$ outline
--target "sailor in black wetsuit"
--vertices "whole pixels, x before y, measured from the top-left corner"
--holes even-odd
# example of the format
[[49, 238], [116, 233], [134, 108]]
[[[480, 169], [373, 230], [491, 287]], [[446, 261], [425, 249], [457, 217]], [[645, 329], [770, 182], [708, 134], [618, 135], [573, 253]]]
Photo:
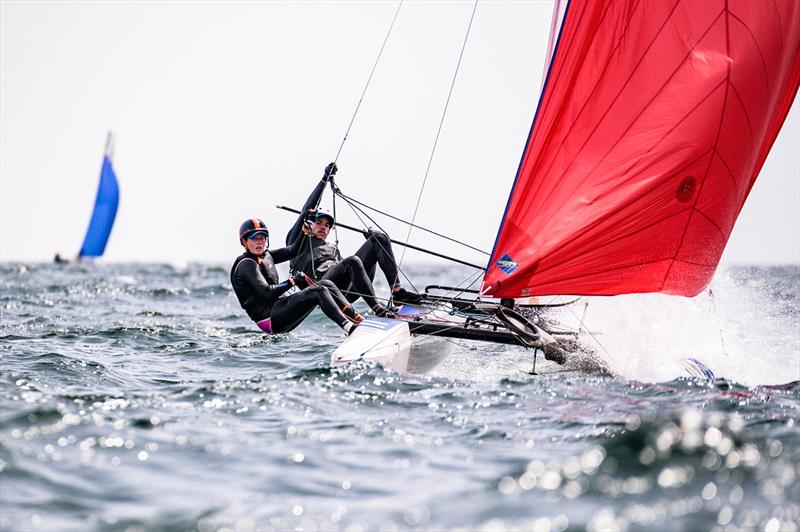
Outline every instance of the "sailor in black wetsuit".
[[387, 312], [376, 300], [372, 283], [378, 266], [382, 270], [392, 291], [392, 298], [395, 303], [417, 303], [421, 299], [419, 295], [404, 289], [399, 279], [397, 266], [393, 253], [390, 239], [385, 233], [371, 229], [364, 231], [366, 242], [351, 256], [343, 259], [337, 248], [326, 241], [329, 232], [335, 222], [334, 217], [328, 212], [316, 209], [326, 184], [330, 182], [337, 171], [336, 163], [330, 163], [325, 169], [323, 177], [309, 196], [296, 222], [287, 235], [286, 242], [288, 246], [296, 243], [298, 239], [305, 240], [302, 230], [309, 215], [312, 219], [311, 232], [299, 255], [290, 262], [292, 272], [302, 272], [314, 279], [330, 280], [345, 293], [348, 301], [353, 302], [362, 296], [379, 317]]
[[[264, 223], [258, 219], [245, 220], [240, 229], [240, 241], [246, 251], [234, 261], [230, 275], [232, 286], [242, 307], [261, 330], [270, 334], [291, 331], [317, 306], [331, 319], [349, 334], [357, 323], [363, 320], [331, 281], [309, 282], [304, 273], [297, 273], [286, 281], [280, 282], [275, 264], [289, 260], [297, 255], [305, 239], [297, 239], [294, 245], [271, 251], [267, 250], [269, 234]], [[299, 292], [289, 295], [283, 295], [294, 286], [302, 288]]]

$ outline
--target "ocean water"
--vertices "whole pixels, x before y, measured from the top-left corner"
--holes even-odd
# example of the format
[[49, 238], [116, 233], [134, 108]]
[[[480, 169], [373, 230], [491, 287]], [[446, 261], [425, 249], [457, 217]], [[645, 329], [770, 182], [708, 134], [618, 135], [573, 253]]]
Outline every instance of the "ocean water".
[[[800, 270], [797, 266], [734, 268], [719, 271], [708, 293], [691, 299], [648, 296], [581, 300], [555, 313], [558, 320], [579, 326], [585, 349], [564, 367], [538, 360], [536, 376], [530, 374], [532, 354], [521, 348], [464, 342], [429, 376], [400, 375], [366, 363], [331, 368], [330, 356], [343, 334], [317, 311], [293, 333], [268, 338], [249, 322], [230, 291], [227, 265], [77, 264], [66, 265], [2, 263], [0, 273], [0, 530], [191, 530], [204, 531], [303, 530], [379, 531], [412, 530], [799, 530], [800, 509]], [[417, 266], [408, 272], [418, 285], [448, 282], [465, 272]], [[691, 378], [682, 363], [688, 356], [700, 360], [720, 378], [713, 380]]]

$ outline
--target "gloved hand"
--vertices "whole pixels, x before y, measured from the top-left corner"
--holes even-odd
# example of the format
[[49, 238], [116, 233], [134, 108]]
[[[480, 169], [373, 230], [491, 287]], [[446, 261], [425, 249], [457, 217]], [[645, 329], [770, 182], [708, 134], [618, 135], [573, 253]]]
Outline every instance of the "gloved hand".
[[338, 170], [338, 168], [335, 162], [331, 162], [325, 167], [324, 174], [322, 180], [327, 183], [332, 180], [333, 176], [335, 176]]
[[365, 239], [369, 239], [371, 236], [383, 234], [382, 231], [381, 231], [370, 226], [370, 227], [363, 229], [362, 230], [362, 234], [364, 235]]
[[298, 272], [293, 274], [291, 278], [293, 282], [294, 286], [302, 290], [302, 289], [307, 288], [309, 284], [307, 280], [307, 276], [302, 272]]
[[316, 220], [316, 216], [317, 210], [316, 208], [309, 208], [305, 215], [305, 221], [310, 222], [312, 222]]

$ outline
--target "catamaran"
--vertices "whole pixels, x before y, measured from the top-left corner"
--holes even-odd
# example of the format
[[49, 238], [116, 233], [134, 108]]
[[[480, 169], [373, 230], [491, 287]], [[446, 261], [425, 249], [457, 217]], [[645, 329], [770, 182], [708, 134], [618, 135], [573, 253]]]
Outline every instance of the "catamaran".
[[[422, 372], [430, 370], [447, 355], [449, 338], [523, 345], [545, 353], [546, 358], [563, 363], [576, 347], [577, 333], [560, 329], [546, 319], [547, 306], [522, 304], [523, 298], [556, 294], [599, 296], [654, 292], [691, 297], [701, 293], [710, 282], [736, 220], [792, 104], [800, 84], [800, 1], [709, 0], [701, 3], [685, 0], [574, 0], [555, 3], [549, 62], [533, 122], [479, 291], [452, 287], [428, 287], [423, 305], [402, 308], [397, 319], [369, 318], [331, 354], [333, 365], [369, 358], [397, 371]], [[707, 376], [698, 360], [686, 371]], [[459, 292], [455, 295], [434, 295], [435, 288]], [[334, 186], [334, 196], [349, 200]]]

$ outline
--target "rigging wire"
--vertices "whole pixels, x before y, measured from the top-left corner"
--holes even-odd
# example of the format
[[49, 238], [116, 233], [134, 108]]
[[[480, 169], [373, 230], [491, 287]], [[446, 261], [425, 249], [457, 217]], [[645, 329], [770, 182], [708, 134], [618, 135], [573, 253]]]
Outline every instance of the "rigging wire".
[[[443, 112], [432, 149], [418, 197], [410, 225], [406, 237], [406, 243], [408, 243], [413, 226], [419, 207], [435, 153], [439, 138], [457, 77], [464, 52], [477, 8], [478, 0], [475, 1], [469, 23], [451, 84]], [[404, 247], [399, 263], [402, 264], [406, 250]]]
[[384, 50], [396, 21], [404, 0], [400, 0], [392, 21], [377, 57], [368, 78], [352, 117], [349, 124], [336, 155], [334, 162], [337, 162], [346, 141], [360, 107], [377, 66]]
[[[333, 162], [335, 164], [338, 160], [364, 98], [371, 81], [397, 19], [404, 0], [400, 0], [390, 25], [378, 54], [366, 82], [363, 90], [339, 147]], [[332, 178], [330, 182], [331, 188], [334, 192], [332, 201], [333, 203], [333, 214], [335, 220], [336, 218], [336, 201], [335, 186]], [[338, 229], [334, 223], [335, 248], [338, 252], [339, 245]], [[319, 200], [316, 207], [319, 208]], [[312, 268], [313, 266], [313, 256], [312, 258]]]
[[[354, 213], [360, 222], [365, 228], [369, 226], [364, 221], [359, 212], [359, 211], [382, 232], [386, 234], [382, 227], [372, 218], [367, 214], [343, 197], [344, 200]], [[380, 247], [386, 252], [387, 256], [391, 257], [398, 270], [398, 274], [402, 276], [417, 293], [418, 291], [414, 284], [402, 269], [395, 259], [393, 259], [393, 255], [390, 251], [385, 249], [380, 242], [377, 242]]]
[[[390, 239], [391, 242], [402, 246], [404, 245], [412, 249], [417, 249], [417, 250], [467, 266], [471, 267], [484, 272], [486, 268], [459, 259], [438, 253], [392, 239]], [[388, 235], [388, 232], [379, 225], [378, 222], [363, 209], [361, 207], [350, 201], [349, 197], [341, 193], [341, 191], [338, 187], [334, 187], [334, 193], [336, 194], [349, 204], [352, 210], [359, 212], [369, 219], [371, 223], [372, 223], [379, 227], [384, 233]], [[358, 231], [353, 227], [349, 227], [343, 224], [339, 224], [346, 228]], [[364, 222], [359, 218], [362, 223]]]
[[[574, 317], [578, 319], [581, 328], [585, 328], [588, 334], [606, 354], [612, 362], [616, 363], [616, 359], [600, 341], [597, 337], [585, 323], [583, 320], [585, 317], [585, 311], [583, 317], [584, 318], [578, 318], [577, 314], [574, 311], [570, 306], [566, 306], [566, 308]], [[587, 304], [588, 307], [588, 301]]]
[[713, 290], [710, 288], [708, 288], [708, 293], [718, 330], [719, 334], [722, 351], [724, 355], [728, 356], [728, 353], [725, 344], [723, 332], [721, 322], [716, 308]]
[[399, 222], [403, 223], [412, 227], [429, 233], [439, 237], [458, 244], [488, 256], [491, 255], [487, 252], [471, 245], [418, 225], [412, 223], [371, 206], [344, 194], [339, 188], [333, 193], [347, 200]]
[[[338, 254], [339, 252], [338, 224], [334, 223], [337, 219], [336, 200], [336, 194], [335, 191], [332, 195], [332, 212], [334, 219], [333, 229], [335, 242], [334, 248]], [[333, 190], [335, 186], [334, 185], [331, 179], [331, 189]]]
[[[454, 297], [458, 297], [462, 295], [474, 285], [480, 278], [485, 273], [481, 270], [476, 273], [471, 274], [465, 279], [457, 284], [449, 293], [454, 293]], [[383, 232], [386, 233], [380, 225], [368, 214], [359, 207], [351, 203], [345, 195], [339, 195], [352, 210], [361, 223], [366, 227], [367, 225], [364, 221], [359, 212]], [[406, 273], [393, 257], [393, 254], [388, 252], [379, 241], [377, 243], [393, 261], [398, 270], [398, 274], [402, 276], [415, 291], [419, 291]], [[443, 309], [447, 307], [442, 301], [432, 306], [429, 301], [428, 306], [430, 309], [429, 313], [439, 309]], [[460, 285], [469, 282], [467, 286], [459, 291]]]
[[[463, 294], [479, 280], [483, 273], [481, 269], [479, 272], [471, 274], [465, 279], [457, 284], [449, 293], [455, 293], [453, 297], [457, 297]], [[363, 226], [368, 227], [360, 213], [365, 217], [381, 231], [386, 233], [380, 225], [371, 216], [356, 205], [354, 205], [349, 201], [348, 197], [342, 194], [338, 194], [352, 210]], [[419, 291], [409, 277], [396, 260], [392, 260], [398, 269], [398, 274], [402, 276], [409, 285], [417, 292]], [[432, 306], [429, 301], [428, 306], [430, 309], [429, 313], [439, 309], [447, 308], [443, 302], [439, 302]], [[393, 254], [388, 252], [378, 240], [377, 244], [386, 252], [387, 256], [393, 259]], [[469, 282], [466, 287], [459, 290], [460, 285]], [[356, 292], [350, 291], [344, 292], [356, 295]], [[334, 191], [339, 191], [337, 186]], [[378, 299], [384, 299], [375, 297]]]

